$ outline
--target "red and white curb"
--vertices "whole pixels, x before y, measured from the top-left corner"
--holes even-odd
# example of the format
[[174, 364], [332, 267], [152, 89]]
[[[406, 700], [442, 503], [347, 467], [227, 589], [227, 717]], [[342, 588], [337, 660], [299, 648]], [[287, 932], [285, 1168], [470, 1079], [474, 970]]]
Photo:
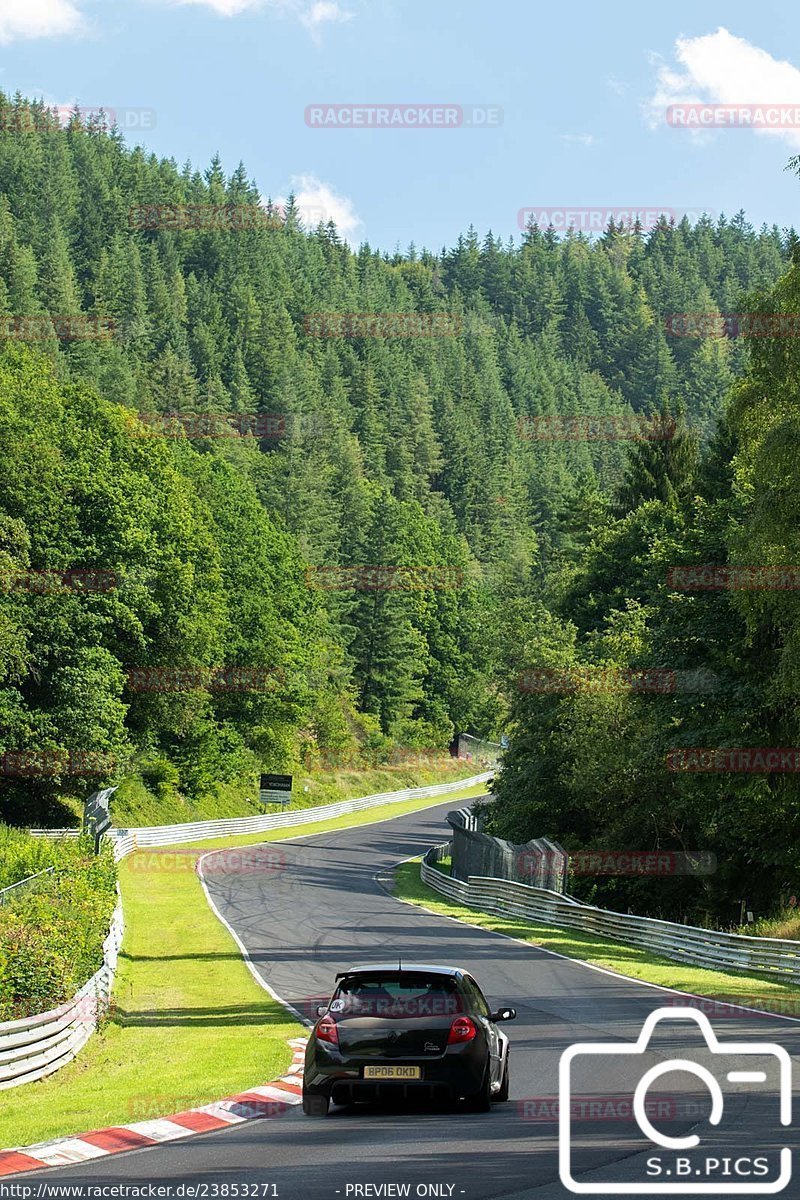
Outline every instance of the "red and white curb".
[[82, 1163], [108, 1155], [156, 1145], [252, 1120], [284, 1115], [288, 1107], [298, 1105], [302, 1098], [301, 1078], [307, 1038], [296, 1038], [289, 1041], [293, 1054], [293, 1061], [286, 1075], [263, 1086], [258, 1086], [233, 1097], [166, 1117], [116, 1126], [82, 1135], [0, 1152], [0, 1177], [50, 1167], [62, 1167]]

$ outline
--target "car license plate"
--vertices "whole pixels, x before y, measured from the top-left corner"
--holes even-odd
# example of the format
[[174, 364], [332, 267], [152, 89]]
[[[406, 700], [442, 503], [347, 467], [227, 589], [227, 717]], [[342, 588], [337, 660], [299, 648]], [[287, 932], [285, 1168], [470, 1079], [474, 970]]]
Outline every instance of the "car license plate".
[[375, 1065], [377, 1066], [365, 1066], [364, 1071], [364, 1079], [394, 1079], [398, 1080], [421, 1079], [422, 1075], [421, 1068], [413, 1066], [393, 1066]]

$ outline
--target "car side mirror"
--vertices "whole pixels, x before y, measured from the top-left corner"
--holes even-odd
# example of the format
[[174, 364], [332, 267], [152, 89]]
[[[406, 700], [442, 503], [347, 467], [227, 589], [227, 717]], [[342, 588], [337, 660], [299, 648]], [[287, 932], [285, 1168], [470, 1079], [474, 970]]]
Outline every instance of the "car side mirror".
[[504, 1007], [490, 1014], [490, 1019], [495, 1022], [501, 1022], [513, 1020], [517, 1017], [516, 1009], [512, 1008]]
[[317, 1016], [321, 1017], [325, 1015], [328, 1011], [328, 1005], [317, 1005], [316, 1012]]

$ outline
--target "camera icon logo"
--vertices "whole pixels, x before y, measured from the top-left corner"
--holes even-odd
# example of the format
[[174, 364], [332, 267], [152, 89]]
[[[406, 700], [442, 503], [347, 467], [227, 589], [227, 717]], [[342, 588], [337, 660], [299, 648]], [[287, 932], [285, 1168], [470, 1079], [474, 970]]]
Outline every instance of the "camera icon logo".
[[[742, 1096], [758, 1112], [766, 1112], [784, 1128], [792, 1124], [792, 1067], [789, 1053], [776, 1043], [719, 1041], [706, 1015], [695, 1008], [660, 1008], [649, 1015], [635, 1044], [594, 1042], [574, 1044], [562, 1054], [559, 1067], [559, 1171], [562, 1184], [571, 1193], [581, 1195], [748, 1195], [776, 1194], [786, 1187], [792, 1176], [792, 1150], [788, 1147], [743, 1153], [741, 1128], [726, 1131], [724, 1117], [742, 1113]], [[605, 1094], [609, 1088], [632, 1096], [631, 1155], [616, 1159], [628, 1169], [643, 1158], [641, 1179], [605, 1179], [614, 1164], [597, 1169], [597, 1155], [609, 1130], [596, 1130], [584, 1120], [588, 1108], [573, 1102], [588, 1084], [592, 1094]], [[680, 1128], [669, 1132], [654, 1126], [647, 1094], [652, 1085], [667, 1075], [680, 1076], [683, 1085], [677, 1110]], [[675, 1036], [674, 1021], [692, 1021], [702, 1037], [686, 1056], [665, 1058], [663, 1048], [652, 1045], [655, 1033]], [[687, 1082], [702, 1095], [698, 1102], [686, 1088]], [[641, 1136], [653, 1145], [641, 1156]], [[582, 1152], [588, 1155], [583, 1169], [577, 1160]], [[615, 1136], [615, 1156], [620, 1147]], [[584, 1125], [577, 1127], [582, 1112]]]

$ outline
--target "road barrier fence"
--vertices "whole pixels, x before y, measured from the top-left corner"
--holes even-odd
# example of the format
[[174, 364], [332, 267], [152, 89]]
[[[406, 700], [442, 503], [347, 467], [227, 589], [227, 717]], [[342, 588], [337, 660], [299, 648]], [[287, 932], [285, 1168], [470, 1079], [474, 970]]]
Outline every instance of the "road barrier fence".
[[[309, 808], [242, 818], [220, 819], [161, 826], [129, 828], [113, 828], [104, 835], [113, 844], [115, 861], [119, 861], [138, 849], [264, 832], [290, 826], [310, 824], [377, 807], [411, 800], [442, 796], [487, 782], [492, 774], [487, 772], [449, 783], [376, 794]], [[77, 836], [77, 831], [31, 829], [30, 833], [35, 836], [50, 837]]]
[[109, 1004], [123, 932], [123, 917], [121, 904], [118, 900], [112, 919], [109, 933], [103, 945], [103, 961], [98, 971], [71, 999], [56, 1009], [29, 1017], [0, 1024], [0, 1091], [41, 1079], [55, 1072], [72, 1060], [87, 1042]]
[[431, 848], [421, 861], [421, 880], [440, 893], [469, 907], [496, 915], [518, 917], [541, 924], [574, 928], [582, 932], [636, 946], [667, 958], [720, 970], [764, 974], [786, 983], [800, 983], [800, 941], [734, 934], [597, 908], [565, 895], [512, 881], [471, 875], [466, 882], [447, 875], [435, 864], [452, 854], [452, 842]]

